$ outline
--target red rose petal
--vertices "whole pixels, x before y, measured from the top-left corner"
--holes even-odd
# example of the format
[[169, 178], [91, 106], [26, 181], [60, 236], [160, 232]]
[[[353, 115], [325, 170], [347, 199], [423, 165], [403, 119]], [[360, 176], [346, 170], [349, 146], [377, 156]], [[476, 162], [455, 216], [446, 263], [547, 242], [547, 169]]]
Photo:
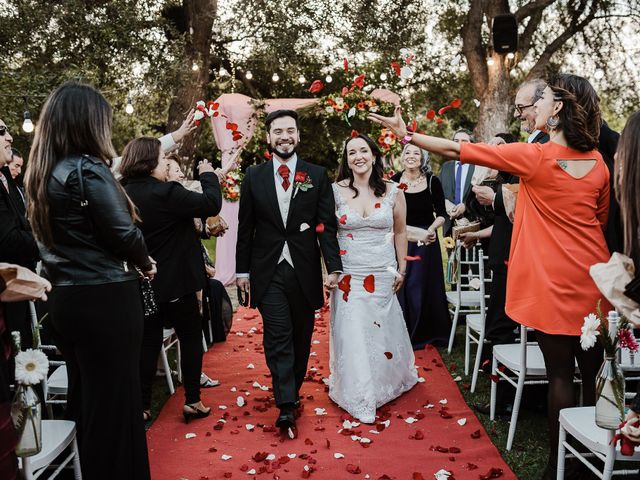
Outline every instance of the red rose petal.
[[445, 113], [453, 107], [450, 105], [446, 105], [438, 110], [438, 115], [442, 116]]
[[347, 251], [345, 250], [339, 250], [339, 253], [341, 256], [346, 255]]
[[338, 289], [340, 289], [343, 293], [343, 297], [344, 301], [348, 301], [348, 296], [351, 289], [350, 284], [351, 279], [351, 275], [347, 274], [348, 275], [344, 275], [342, 279], [338, 282]]
[[339, 222], [340, 224], [345, 225], [347, 220], [347, 215], [345, 214], [340, 217]]
[[324, 232], [325, 228], [324, 224], [320, 223], [316, 225], [316, 233], [321, 234]]
[[375, 276], [373, 275], [368, 275], [364, 280], [363, 282], [364, 288], [368, 293], [374, 293], [375, 291]]
[[461, 449], [457, 447], [449, 447], [449, 452], [452, 453], [456, 454], [461, 453]]
[[397, 62], [391, 62], [390, 65], [393, 69], [398, 77], [399, 75], [400, 77], [401, 69], [400, 64]]
[[462, 102], [460, 99], [455, 99], [450, 103], [451, 107], [455, 108], [459, 108], [461, 106]]
[[344, 58], [343, 63], [344, 70], [347, 74], [348, 73], [349, 67], [349, 63], [347, 58]]
[[346, 96], [349, 92], [349, 88], [347, 87], [343, 87], [342, 92], [341, 91], [342, 96]]
[[351, 137], [354, 138], [359, 136], [359, 132], [356, 130], [352, 130], [351, 133]]
[[349, 233], [346, 235], [349, 239], [350, 237], [353, 241], [354, 236], [353, 238], [353, 234]]
[[479, 476], [480, 480], [488, 480], [501, 477], [503, 474], [503, 470], [499, 468], [491, 467], [489, 471], [484, 475]]
[[478, 466], [472, 463], [467, 463], [466, 469], [467, 468], [469, 470], [474, 470], [478, 468]]
[[435, 118], [436, 114], [435, 110], [431, 109], [426, 113], [426, 117], [428, 120], [432, 120]]
[[365, 86], [364, 85], [365, 74], [361, 74], [355, 78], [353, 82], [352, 89], [355, 87], [361, 89]]
[[422, 260], [422, 257], [420, 256], [405, 256], [405, 260], [408, 261], [417, 261]]
[[238, 129], [238, 125], [235, 123], [229, 122], [227, 121], [226, 125], [226, 129], [230, 130], [235, 131]]
[[254, 461], [259, 463], [263, 461], [267, 458], [268, 454], [267, 452], [256, 452], [252, 457], [252, 458]]
[[381, 203], [376, 203], [374, 206], [374, 208], [379, 209], [377, 208], [381, 208]]
[[384, 356], [385, 355], [387, 359], [391, 359], [393, 358], [393, 354], [390, 352], [384, 352]]
[[324, 83], [320, 80], [314, 80], [311, 85], [309, 89], [310, 93], [318, 93], [323, 90], [325, 86]]
[[412, 476], [412, 480], [425, 480], [422, 474], [418, 472], [414, 472]]
[[436, 119], [436, 123], [438, 124], [442, 124], [444, 122], [443, 118], [440, 118], [440, 117]]
[[346, 469], [349, 473], [354, 474], [360, 474], [361, 472], [361, 470], [359, 466], [351, 464], [346, 465]]

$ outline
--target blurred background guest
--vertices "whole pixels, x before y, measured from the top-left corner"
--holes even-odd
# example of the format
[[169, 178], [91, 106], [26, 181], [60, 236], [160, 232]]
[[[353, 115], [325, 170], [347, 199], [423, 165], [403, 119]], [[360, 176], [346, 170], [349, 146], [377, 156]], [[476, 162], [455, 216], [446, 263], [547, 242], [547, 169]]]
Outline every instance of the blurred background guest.
[[199, 235], [194, 227], [194, 218], [205, 218], [216, 215], [220, 211], [222, 199], [217, 177], [209, 161], [201, 161], [198, 168], [203, 194], [189, 191], [176, 181], [167, 182], [168, 164], [162, 151], [160, 140], [144, 137], [131, 141], [124, 149], [120, 171], [126, 190], [137, 206], [142, 220], [140, 224], [151, 254], [158, 261], [158, 274], [152, 283], [158, 305], [158, 314], [146, 318], [141, 359], [142, 396], [145, 418], [149, 417], [152, 382], [161, 345], [163, 325], [168, 323], [173, 326], [181, 344], [181, 358], [185, 392], [185, 402], [183, 413], [186, 422], [193, 418], [202, 418], [209, 415], [211, 409], [204, 406], [200, 399], [200, 382], [202, 363], [202, 322], [196, 293], [204, 288], [206, 276]]
[[92, 87], [76, 82], [66, 82], [52, 93], [43, 106], [30, 155], [25, 184], [29, 200], [29, 218], [41, 247], [43, 274], [53, 285], [49, 303], [49, 314], [57, 345], [65, 359], [69, 377], [67, 416], [77, 423], [83, 477], [94, 479], [149, 479], [150, 475], [140, 396], [139, 359], [143, 325], [143, 313], [136, 265], [151, 278], [155, 273], [154, 263], [149, 257], [142, 233], [135, 225], [135, 208], [109, 169], [110, 162], [116, 155], [111, 142], [112, 126], [112, 109], [104, 97]]
[[421, 258], [407, 263], [405, 282], [398, 292], [398, 296], [404, 315], [412, 344], [415, 350], [422, 348], [427, 344], [445, 345], [449, 335], [451, 324], [447, 304], [442, 263], [442, 256], [437, 231], [444, 223], [446, 217], [444, 193], [440, 181], [430, 170], [428, 152], [409, 144], [404, 147], [401, 158], [404, 170], [391, 177], [393, 181], [406, 184], [405, 196], [407, 205], [407, 225], [427, 230], [427, 236], [421, 243], [410, 241], [408, 245], [408, 256]]

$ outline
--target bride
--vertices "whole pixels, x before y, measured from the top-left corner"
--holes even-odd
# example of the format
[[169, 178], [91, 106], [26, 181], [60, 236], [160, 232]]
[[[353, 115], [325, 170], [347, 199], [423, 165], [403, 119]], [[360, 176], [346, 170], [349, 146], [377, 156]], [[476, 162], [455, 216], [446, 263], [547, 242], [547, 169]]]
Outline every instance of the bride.
[[376, 409], [412, 388], [417, 382], [413, 351], [396, 293], [403, 283], [406, 266], [407, 243], [406, 230], [406, 205], [404, 196], [395, 183], [384, 182], [381, 153], [376, 144], [367, 136], [358, 135], [346, 141], [336, 183], [332, 185], [336, 203], [336, 214], [338, 218], [338, 236], [344, 269], [338, 288], [331, 292], [331, 328], [329, 397], [354, 417], [364, 423], [375, 423]]

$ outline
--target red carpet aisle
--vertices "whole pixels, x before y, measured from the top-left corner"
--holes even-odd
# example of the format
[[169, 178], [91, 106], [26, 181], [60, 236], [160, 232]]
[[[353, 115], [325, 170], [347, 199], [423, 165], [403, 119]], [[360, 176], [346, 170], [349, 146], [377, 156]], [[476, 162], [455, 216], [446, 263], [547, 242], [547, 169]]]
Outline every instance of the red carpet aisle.
[[[381, 479], [413, 480], [438, 478], [444, 479], [516, 478], [500, 456], [477, 419], [467, 406], [435, 348], [416, 352], [416, 363], [423, 381], [411, 391], [378, 412], [380, 419], [376, 425], [350, 424], [348, 416], [329, 400], [322, 379], [328, 375], [328, 314], [316, 321], [309, 376], [303, 387], [304, 411], [298, 422], [299, 436], [296, 440], [281, 440], [273, 426], [277, 413], [266, 388], [270, 383], [262, 352], [261, 322], [255, 311], [244, 309], [234, 319], [234, 328], [226, 343], [217, 345], [205, 355], [204, 369], [207, 374], [221, 381], [222, 386], [203, 391], [203, 402], [213, 409], [211, 416], [185, 425], [180, 413], [184, 398], [182, 389], [171, 397], [147, 434], [153, 480], [253, 479]], [[433, 477], [442, 469], [453, 475]]]

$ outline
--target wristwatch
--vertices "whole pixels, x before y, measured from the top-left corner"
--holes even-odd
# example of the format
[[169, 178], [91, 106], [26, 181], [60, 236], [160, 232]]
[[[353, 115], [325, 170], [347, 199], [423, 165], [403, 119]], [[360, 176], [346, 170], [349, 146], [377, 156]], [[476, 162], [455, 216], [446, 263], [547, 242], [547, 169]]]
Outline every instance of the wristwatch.
[[401, 146], [402, 145], [406, 145], [407, 144], [412, 140], [412, 133], [408, 132], [407, 133], [400, 141]]

